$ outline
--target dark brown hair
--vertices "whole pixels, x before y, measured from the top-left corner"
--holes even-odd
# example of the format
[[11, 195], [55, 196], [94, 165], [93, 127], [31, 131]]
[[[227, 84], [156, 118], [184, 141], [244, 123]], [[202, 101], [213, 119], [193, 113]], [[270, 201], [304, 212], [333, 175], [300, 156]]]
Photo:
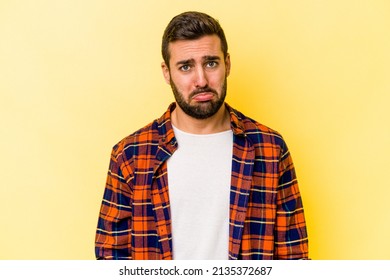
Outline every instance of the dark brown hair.
[[210, 16], [204, 13], [198, 12], [185, 12], [174, 17], [167, 26], [163, 35], [162, 42], [162, 55], [165, 63], [169, 68], [169, 63], [170, 55], [168, 47], [169, 47], [169, 43], [179, 40], [193, 40], [198, 39], [206, 35], [216, 35], [220, 38], [221, 42], [221, 48], [225, 58], [227, 57], [228, 47], [224, 32], [220, 25], [218, 21]]

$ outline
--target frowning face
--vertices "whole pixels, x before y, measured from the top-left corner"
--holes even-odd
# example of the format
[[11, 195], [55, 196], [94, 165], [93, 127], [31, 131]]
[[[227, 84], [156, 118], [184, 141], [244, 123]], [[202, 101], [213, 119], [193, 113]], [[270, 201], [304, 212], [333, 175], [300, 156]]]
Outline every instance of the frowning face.
[[225, 99], [227, 86], [226, 81], [230, 71], [230, 56], [224, 57], [221, 47], [221, 43], [219, 37], [215, 35], [209, 35], [193, 40], [181, 40], [170, 43], [169, 46], [170, 57], [169, 66], [164, 63], [162, 64], [163, 72], [166, 82], [170, 84], [179, 108], [185, 113], [190, 116], [197, 119], [205, 119], [214, 115], [221, 107]]

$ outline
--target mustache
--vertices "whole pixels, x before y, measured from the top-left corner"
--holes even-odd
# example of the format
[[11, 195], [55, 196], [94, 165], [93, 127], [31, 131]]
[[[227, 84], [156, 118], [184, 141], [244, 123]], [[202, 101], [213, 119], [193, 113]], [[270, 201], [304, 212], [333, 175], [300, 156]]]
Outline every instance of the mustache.
[[211, 92], [215, 94], [216, 95], [218, 94], [217, 91], [209, 87], [203, 87], [205, 88], [200, 88], [195, 90], [191, 92], [190, 97], [191, 98], [196, 95], [202, 93]]

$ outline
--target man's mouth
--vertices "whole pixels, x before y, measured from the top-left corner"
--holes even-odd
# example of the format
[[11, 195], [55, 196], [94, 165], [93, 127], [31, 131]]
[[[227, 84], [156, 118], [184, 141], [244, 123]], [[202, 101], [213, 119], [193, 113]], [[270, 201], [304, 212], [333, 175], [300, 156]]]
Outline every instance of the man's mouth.
[[204, 92], [196, 94], [191, 98], [195, 101], [200, 102], [204, 102], [212, 100], [214, 96], [214, 93], [212, 92]]

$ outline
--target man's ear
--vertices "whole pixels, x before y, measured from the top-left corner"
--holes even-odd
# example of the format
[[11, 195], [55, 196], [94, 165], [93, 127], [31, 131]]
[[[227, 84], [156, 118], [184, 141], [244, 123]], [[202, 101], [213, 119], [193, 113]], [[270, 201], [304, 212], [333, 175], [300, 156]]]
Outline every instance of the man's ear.
[[169, 67], [167, 66], [165, 62], [162, 62], [161, 65], [163, 75], [166, 82], [166, 83], [170, 85], [170, 79], [171, 81]]
[[226, 56], [225, 61], [226, 73], [226, 77], [228, 77], [230, 73], [231, 63], [230, 59], [230, 55], [229, 52]]

